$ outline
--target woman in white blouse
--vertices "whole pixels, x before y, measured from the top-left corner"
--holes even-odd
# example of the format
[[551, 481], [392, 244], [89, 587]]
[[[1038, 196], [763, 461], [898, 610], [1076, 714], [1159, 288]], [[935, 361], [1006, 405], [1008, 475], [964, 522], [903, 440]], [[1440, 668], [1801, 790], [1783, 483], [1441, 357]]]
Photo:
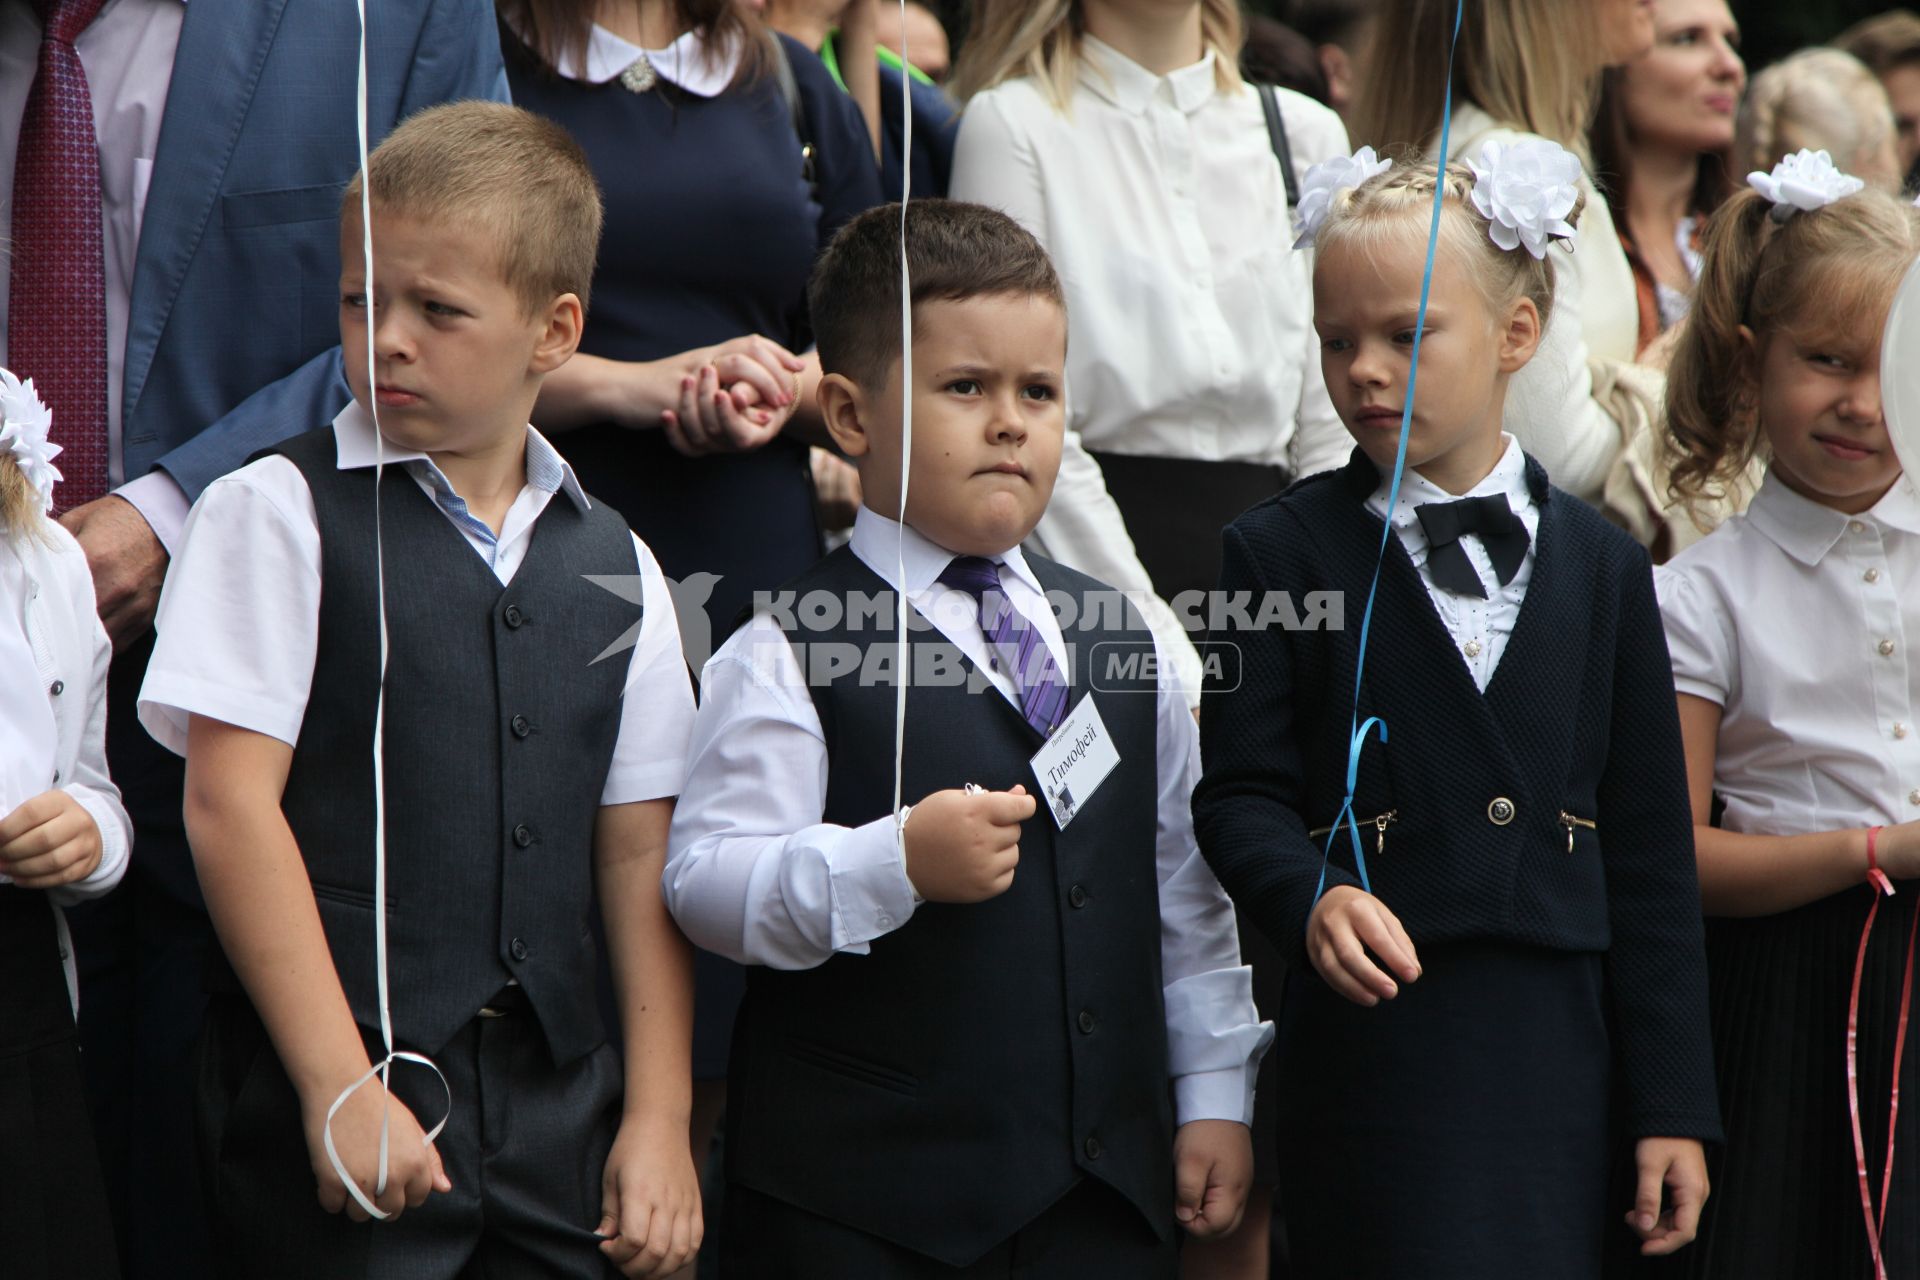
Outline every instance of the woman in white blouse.
[[[1635, 280], [1606, 201], [1589, 185], [1586, 208], [1573, 254], [1554, 252], [1556, 305], [1539, 353], [1512, 381], [1505, 407], [1507, 428], [1545, 468], [1557, 486], [1602, 507], [1644, 543], [1666, 551], [1699, 536], [1685, 517], [1669, 517], [1664, 482], [1654, 474], [1652, 442], [1663, 388], [1661, 375], [1635, 362], [1639, 324]], [[1455, 65], [1449, 160], [1476, 158], [1484, 144], [1543, 136], [1584, 157], [1597, 85], [1605, 67], [1626, 64], [1652, 48], [1652, 6], [1644, 0], [1601, 0], [1571, 5], [1562, 0], [1466, 0]], [[1385, 152], [1431, 151], [1439, 145], [1457, 0], [1387, 0], [1381, 11], [1360, 101], [1353, 116], [1355, 141]]]
[[[1250, 503], [1279, 490], [1289, 478], [1343, 463], [1352, 445], [1326, 397], [1311, 320], [1309, 257], [1294, 250], [1286, 184], [1259, 93], [1242, 83], [1235, 66], [1243, 31], [1234, 0], [1134, 3], [1121, 0], [981, 0], [954, 83], [965, 104], [950, 194], [1006, 210], [1037, 236], [1053, 256], [1068, 295], [1068, 433], [1058, 486], [1035, 538], [1048, 555], [1125, 590], [1153, 588], [1166, 598], [1214, 587], [1221, 528]], [[1295, 172], [1347, 149], [1344, 128], [1332, 111], [1284, 89], [1276, 93]], [[1163, 612], [1152, 618], [1165, 650], [1187, 649], [1188, 637]], [[1188, 625], [1206, 625], [1198, 608], [1186, 611]]]

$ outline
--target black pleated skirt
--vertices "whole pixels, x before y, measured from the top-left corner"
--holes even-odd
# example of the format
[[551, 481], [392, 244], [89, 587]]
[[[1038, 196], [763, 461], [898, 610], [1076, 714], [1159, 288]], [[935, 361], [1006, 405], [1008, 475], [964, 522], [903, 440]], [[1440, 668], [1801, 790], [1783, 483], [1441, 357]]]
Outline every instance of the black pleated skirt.
[[1601, 956], [1476, 941], [1422, 946], [1423, 977], [1390, 1002], [1364, 1009], [1333, 993], [1310, 968], [1289, 973], [1279, 1027], [1278, 1158], [1295, 1277], [1346, 1280], [1586, 1280], [1599, 1275], [1607, 1230], [1620, 1229], [1627, 1206], [1608, 1203], [1610, 1052]]
[[[1698, 1241], [1669, 1264], [1649, 1271], [1714, 1278], [1791, 1277], [1848, 1280], [1873, 1275], [1852, 1139], [1846, 1071], [1848, 1004], [1860, 935], [1873, 895], [1863, 886], [1790, 912], [1754, 920], [1709, 920], [1707, 934], [1714, 1043], [1727, 1145], [1714, 1159], [1712, 1192]], [[1911, 882], [1882, 904], [1866, 958], [1861, 991], [1857, 1055], [1862, 1128], [1873, 1198], [1878, 1206], [1888, 1130], [1889, 1096], [1908, 933], [1920, 900], [1920, 882]], [[1895, 1166], [1883, 1244], [1890, 1277], [1920, 1277], [1920, 1035], [1912, 1032], [1902, 1069]]]

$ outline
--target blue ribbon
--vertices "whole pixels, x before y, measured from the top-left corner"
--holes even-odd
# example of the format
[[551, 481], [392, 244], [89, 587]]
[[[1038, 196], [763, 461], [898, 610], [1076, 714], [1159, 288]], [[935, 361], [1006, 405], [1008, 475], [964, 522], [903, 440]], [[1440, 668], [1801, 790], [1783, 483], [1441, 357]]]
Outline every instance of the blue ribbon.
[[1378, 716], [1359, 721], [1359, 706], [1378, 584], [1392, 530], [1391, 513], [1395, 510], [1405, 467], [1408, 438], [1415, 400], [1421, 347], [1428, 310], [1445, 189], [1444, 168], [1447, 162], [1451, 130], [1453, 71], [1466, 0], [1458, 0], [1449, 48], [1448, 75], [1437, 161], [1443, 172], [1436, 183], [1414, 340], [1411, 354], [1407, 394], [1388, 499], [1389, 518], [1383, 524], [1381, 540], [1363, 614], [1357, 658], [1344, 799], [1323, 851], [1323, 862], [1312, 905], [1324, 895], [1333, 845], [1343, 829], [1348, 833], [1362, 890], [1372, 892], [1358, 826], [1353, 810], [1358, 769], [1367, 737], [1377, 726], [1380, 742], [1388, 741], [1388, 726]]

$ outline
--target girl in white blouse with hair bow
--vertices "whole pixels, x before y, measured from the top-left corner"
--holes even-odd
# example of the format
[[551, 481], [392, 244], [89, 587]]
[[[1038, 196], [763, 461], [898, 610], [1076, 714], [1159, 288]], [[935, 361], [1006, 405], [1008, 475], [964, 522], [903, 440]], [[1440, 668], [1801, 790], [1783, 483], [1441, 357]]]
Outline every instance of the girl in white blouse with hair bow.
[[88, 1277], [116, 1275], [112, 1231], [84, 1102], [75, 1020], [77, 1005], [72, 946], [60, 906], [108, 892], [126, 870], [132, 831], [105, 758], [106, 679], [112, 649], [98, 617], [88, 561], [74, 538], [46, 516], [57, 475], [51, 461], [60, 449], [47, 441], [49, 416], [31, 387], [0, 368], [0, 1135], [0, 1184], [14, 1189], [0, 1215], [0, 1255], [32, 1275]]
[[[981, 0], [954, 87], [965, 102], [950, 194], [1008, 211], [1040, 239], [1054, 259], [1068, 296], [1068, 433], [1058, 486], [1034, 538], [1049, 556], [1128, 591], [1156, 591], [1175, 611], [1143, 601], [1164, 650], [1191, 657], [1191, 634], [1208, 625], [1196, 596], [1216, 585], [1221, 528], [1247, 506], [1300, 476], [1344, 463], [1351, 447], [1324, 389], [1311, 321], [1310, 257], [1294, 248], [1287, 185], [1260, 93], [1242, 82], [1235, 65], [1243, 34], [1234, 0], [1142, 5], [1110, 0]], [[1273, 98], [1295, 172], [1348, 150], [1344, 128], [1333, 112], [1298, 94], [1278, 89]]]

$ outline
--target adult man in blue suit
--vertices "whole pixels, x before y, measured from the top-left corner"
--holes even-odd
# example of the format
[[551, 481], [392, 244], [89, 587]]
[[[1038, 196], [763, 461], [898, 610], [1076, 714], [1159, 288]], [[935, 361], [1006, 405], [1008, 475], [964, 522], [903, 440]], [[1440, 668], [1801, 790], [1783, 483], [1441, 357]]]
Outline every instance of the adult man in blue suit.
[[[329, 421], [348, 401], [337, 345], [337, 210], [342, 187], [357, 167], [355, 92], [360, 37], [354, 0], [0, 0], [0, 219], [11, 219], [13, 250], [0, 303], [0, 362], [42, 381], [70, 467], [67, 493], [84, 500], [61, 517], [89, 552], [101, 610], [118, 650], [110, 683], [109, 756], [136, 822], [136, 855], [124, 885], [75, 929], [82, 975], [82, 1041], [127, 1275], [172, 1276], [207, 1274], [193, 1160], [191, 1060], [202, 1009], [202, 965], [210, 940], [182, 827], [180, 763], [146, 738], [133, 713], [161, 583], [192, 498], [259, 449]], [[492, 5], [485, 0], [367, 0], [370, 144], [410, 113], [443, 100], [506, 96]], [[98, 239], [83, 210], [95, 194], [79, 154], [59, 155], [91, 113], [98, 148]]]

